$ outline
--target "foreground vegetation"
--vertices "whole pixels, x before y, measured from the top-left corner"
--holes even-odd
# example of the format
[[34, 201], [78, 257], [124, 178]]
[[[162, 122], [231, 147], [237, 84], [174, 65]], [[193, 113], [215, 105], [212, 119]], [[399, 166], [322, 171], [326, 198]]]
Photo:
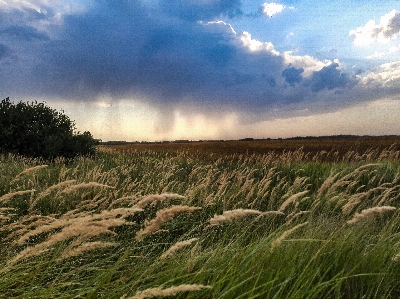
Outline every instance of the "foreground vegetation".
[[82, 158], [72, 161], [56, 160], [47, 166], [43, 161], [9, 155], [0, 157], [0, 298], [146, 298], [168, 296], [176, 298], [400, 298], [400, 292], [400, 162], [400, 152], [392, 148], [377, 152], [372, 150], [356, 155], [350, 151], [334, 163], [323, 162], [327, 152], [316, 153], [311, 157], [302, 150], [249, 155], [204, 156], [194, 152], [180, 151], [135, 151], [120, 153], [104, 149], [93, 158]]

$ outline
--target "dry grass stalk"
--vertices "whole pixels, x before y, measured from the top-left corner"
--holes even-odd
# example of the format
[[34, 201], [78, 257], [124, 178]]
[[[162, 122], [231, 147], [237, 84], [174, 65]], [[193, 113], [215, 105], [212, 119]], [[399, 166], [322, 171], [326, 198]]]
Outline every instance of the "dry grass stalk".
[[[326, 195], [326, 196], [330, 196], [338, 190], [339, 188], [346, 187], [351, 183], [352, 183], [352, 181], [340, 179], [331, 185], [331, 187], [327, 190]], [[343, 193], [342, 191], [341, 193]]]
[[[383, 194], [389, 189], [385, 186], [389, 185], [387, 184], [386, 183], [371, 189], [365, 192], [359, 193], [357, 193], [353, 195], [349, 198], [347, 203], [342, 207], [342, 211], [344, 215], [349, 215], [353, 210], [359, 203], [366, 198], [367, 198], [372, 194], [377, 191], [384, 191]], [[381, 197], [377, 196], [375, 201]]]
[[0, 208], [0, 212], [14, 211], [15, 209], [16, 208], [11, 208], [3, 207], [5, 208]]
[[83, 183], [69, 187], [69, 188], [63, 190], [62, 193], [67, 194], [72, 193], [76, 191], [81, 189], [98, 187], [105, 188], [114, 188], [114, 187], [102, 184], [95, 182], [91, 182], [87, 183]]
[[39, 196], [43, 194], [48, 194], [55, 190], [58, 190], [75, 183], [77, 181], [75, 180], [69, 180], [58, 183], [52, 186], [51, 186], [39, 194]]
[[353, 174], [357, 174], [365, 170], [367, 170], [374, 167], [382, 165], [378, 163], [368, 163], [370, 164], [366, 164], [359, 167], [355, 170], [354, 169]]
[[111, 208], [116, 205], [121, 203], [122, 202], [131, 201], [138, 198], [137, 197], [136, 195], [132, 195], [130, 196], [126, 196], [118, 198], [112, 201], [108, 207], [109, 208]]
[[[389, 203], [393, 200], [391, 198], [389, 201], [389, 199], [393, 193], [395, 193], [396, 190], [400, 188], [400, 185], [398, 185], [391, 188], [389, 188], [383, 192], [381, 197], [377, 197], [377, 198], [378, 199], [374, 200], [374, 204], [375, 204], [378, 206], [380, 206], [386, 203], [386, 202]], [[376, 201], [380, 200], [379, 201], [379, 202]]]
[[65, 219], [57, 219], [51, 223], [37, 227], [36, 229], [28, 231], [27, 233], [23, 235], [17, 240], [13, 243], [21, 245], [22, 244], [26, 241], [26, 240], [33, 236], [43, 233], [48, 232], [55, 229], [62, 228], [69, 225], [71, 222], [71, 220]]
[[[20, 227], [16, 230], [12, 232], [6, 237], [1, 240], [4, 242], [8, 241], [7, 242], [11, 240], [16, 236], [20, 235], [28, 231], [29, 230], [25, 228], [24, 229], [22, 225], [21, 227]], [[12, 225], [8, 225], [5, 227], [9, 227]]]
[[345, 215], [349, 215], [354, 209], [357, 205], [361, 203], [363, 199], [367, 197], [368, 193], [366, 192], [362, 192], [364, 193], [359, 193], [354, 195], [349, 198], [347, 203], [342, 207], [342, 213]]
[[161, 287], [155, 288], [150, 288], [142, 291], [138, 291], [134, 296], [127, 298], [130, 299], [140, 299], [158, 297], [162, 297], [173, 296], [177, 294], [182, 292], [195, 291], [199, 291], [205, 289], [210, 289], [211, 287], [212, 286], [199, 285], [195, 284], [191, 285], [183, 284], [185, 285], [173, 286], [165, 289], [159, 288]]
[[[110, 234], [114, 235], [116, 234], [108, 229], [112, 227], [120, 226], [127, 223], [124, 219], [106, 219], [91, 222], [91, 217], [86, 217], [83, 219], [75, 219], [62, 229], [61, 232], [51, 235], [43, 242], [31, 247], [29, 247], [20, 252], [18, 255], [8, 262], [7, 267], [8, 268], [22, 259], [32, 256], [39, 255], [44, 252], [50, 247], [57, 243], [70, 238], [79, 236], [80, 237], [71, 244], [67, 249], [67, 250], [80, 245], [85, 241], [101, 234]], [[27, 238], [20, 238], [19, 242]], [[30, 233], [23, 236], [24, 237]]]
[[348, 221], [347, 220], [347, 224], [351, 225], [363, 220], [365, 220], [373, 216], [374, 216], [385, 213], [385, 212], [394, 210], [397, 208], [390, 206], [377, 206], [379, 207], [375, 207], [367, 209], [361, 211], [361, 213], [356, 213], [352, 219]]
[[198, 207], [183, 206], [177, 205], [179, 206], [173, 206], [173, 207], [158, 211], [156, 214], [156, 218], [152, 219], [145, 228], [137, 232], [136, 237], [137, 241], [141, 239], [143, 235], [155, 232], [159, 229], [161, 225], [170, 220], [175, 216], [175, 214], [183, 212], [193, 212], [193, 211], [201, 209], [202, 208]]
[[16, 209], [12, 208], [0, 208], [0, 222], [5, 222], [9, 220], [11, 216], [15, 216], [15, 214], [5, 214], [3, 213], [13, 211]]
[[105, 210], [103, 211], [99, 214], [95, 214], [91, 216], [93, 220], [101, 219], [114, 218], [118, 216], [120, 216], [123, 218], [135, 214], [136, 212], [140, 212], [143, 211], [142, 209], [138, 208], [115, 208], [117, 209], [109, 210]]
[[168, 193], [162, 193], [164, 194], [156, 195], [150, 195], [145, 197], [135, 204], [134, 207], [139, 208], [143, 208], [149, 204], [154, 204], [154, 203], [168, 199], [184, 199], [185, 197], [178, 194]]
[[48, 167], [48, 165], [41, 165], [33, 167], [27, 169], [23, 171], [14, 178], [11, 182], [12, 183], [21, 177], [26, 175], [30, 173], [38, 170], [41, 169]]
[[36, 191], [35, 189], [31, 189], [31, 190], [18, 191], [6, 194], [0, 197], [0, 202], [6, 202], [12, 198], [12, 197], [20, 195], [31, 194], [35, 192]]
[[310, 191], [306, 190], [295, 194], [291, 196], [286, 200], [284, 201], [278, 210], [279, 212], [283, 212], [288, 205], [309, 192]]
[[6, 215], [1, 215], [0, 213], [0, 223], [5, 222], [9, 220], [10, 220], [11, 216], [10, 218], [11, 215], [5, 216]]
[[57, 259], [58, 261], [66, 259], [70, 257], [81, 255], [83, 253], [87, 251], [93, 250], [95, 249], [108, 247], [113, 246], [117, 246], [118, 244], [119, 243], [109, 242], [103, 242], [97, 241], [95, 242], [89, 242], [83, 243], [79, 246], [71, 250], [64, 250], [63, 254]]
[[370, 171], [369, 170], [369, 169], [380, 165], [380, 164], [375, 163], [371, 163], [369, 164], [363, 165], [359, 167], [350, 173], [346, 175], [342, 178], [339, 180], [346, 181], [350, 179], [352, 181], [355, 179], [353, 178], [359, 177], [363, 174]]
[[165, 252], [160, 256], [160, 259], [163, 259], [173, 254], [177, 251], [183, 247], [190, 245], [194, 242], [198, 240], [198, 238], [194, 238], [187, 240], [178, 242], [176, 243], [172, 246]]
[[[12, 232], [8, 234], [6, 238], [2, 240], [5, 241], [11, 240], [16, 236], [20, 236], [28, 232], [33, 228], [41, 227], [49, 224], [55, 221], [56, 219], [52, 217], [46, 216], [39, 216], [35, 215], [33, 216], [28, 217], [30, 218], [20, 219], [19, 221], [19, 225], [9, 225], [7, 226], [7, 230]], [[30, 221], [34, 221], [29, 224], [25, 224], [23, 223], [28, 222]]]
[[397, 261], [400, 260], [400, 253], [396, 254], [392, 259], [393, 261]]
[[217, 225], [221, 222], [227, 221], [231, 221], [236, 218], [241, 217], [248, 215], [255, 215], [253, 214], [259, 215], [262, 213], [261, 211], [249, 209], [234, 209], [236, 210], [224, 211], [222, 215], [214, 215], [214, 217], [209, 220], [211, 226]]
[[308, 224], [308, 222], [304, 222], [304, 223], [297, 225], [294, 227], [282, 233], [282, 235], [274, 241], [271, 245], [271, 252], [273, 251], [275, 247], [279, 246], [283, 240], [295, 231], [300, 228]]
[[39, 200], [50, 194], [51, 192], [56, 190], [61, 189], [70, 185], [76, 182], [76, 180], [66, 180], [68, 181], [61, 182], [55, 185], [51, 186], [45, 190], [41, 192], [31, 204], [30, 206], [30, 210], [34, 209], [33, 208]]
[[37, 228], [28, 232], [20, 237], [15, 243], [18, 244], [22, 244], [28, 239], [33, 236], [43, 233], [51, 231], [55, 229], [64, 228], [69, 226], [74, 227], [81, 225], [83, 226], [83, 230], [89, 228], [84, 226], [101, 225], [101, 222], [97, 221], [98, 220], [102, 221], [119, 216], [122, 218], [124, 218], [137, 212], [143, 211], [142, 209], [132, 208], [118, 208], [110, 211], [106, 210], [103, 211], [99, 214], [88, 215], [89, 212], [84, 212], [77, 214], [73, 215], [74, 217], [69, 216], [64, 218], [57, 219], [47, 216], [42, 220], [45, 225], [38, 225], [41, 223], [31, 223], [35, 226], [39, 226]]

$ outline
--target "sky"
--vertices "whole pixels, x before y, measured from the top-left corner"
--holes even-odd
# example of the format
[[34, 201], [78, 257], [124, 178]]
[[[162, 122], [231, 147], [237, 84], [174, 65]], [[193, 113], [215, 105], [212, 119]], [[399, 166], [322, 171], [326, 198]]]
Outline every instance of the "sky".
[[349, 134], [360, 135], [379, 135], [400, 134], [400, 0], [378, 1], [345, 0], [339, 1], [309, 0], [269, 2], [252, 0], [0, 0], [0, 98], [10, 97], [13, 102], [34, 101], [45, 102], [54, 109], [62, 110], [74, 121], [79, 131], [90, 131], [96, 139], [108, 140], [144, 141], [258, 138], [268, 138]]

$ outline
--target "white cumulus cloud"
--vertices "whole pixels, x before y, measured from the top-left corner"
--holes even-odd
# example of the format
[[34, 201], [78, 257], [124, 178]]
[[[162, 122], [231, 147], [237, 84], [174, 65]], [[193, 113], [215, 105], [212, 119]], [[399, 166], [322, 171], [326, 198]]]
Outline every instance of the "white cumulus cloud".
[[276, 14], [280, 13], [284, 10], [286, 6], [281, 4], [272, 2], [273, 3], [264, 3], [263, 6], [263, 13], [271, 17]]
[[244, 47], [250, 50], [255, 52], [258, 51], [264, 51], [272, 53], [274, 55], [279, 55], [279, 52], [275, 50], [274, 45], [270, 42], [262, 42], [255, 39], [252, 39], [251, 34], [245, 31], [244, 31], [238, 36]]
[[400, 76], [400, 61], [393, 61], [395, 62], [386, 63], [379, 66], [372, 70], [370, 73], [363, 77], [360, 76], [359, 78], [362, 84], [366, 86], [384, 86], [388, 87], [393, 86], [399, 86]]
[[370, 20], [363, 26], [349, 32], [349, 36], [353, 39], [354, 45], [360, 46], [364, 46], [372, 44], [376, 42], [386, 42], [393, 38], [395, 38], [399, 35], [400, 31], [400, 11], [396, 10], [392, 10], [391, 12], [381, 17], [380, 23], [376, 24], [375, 20]]

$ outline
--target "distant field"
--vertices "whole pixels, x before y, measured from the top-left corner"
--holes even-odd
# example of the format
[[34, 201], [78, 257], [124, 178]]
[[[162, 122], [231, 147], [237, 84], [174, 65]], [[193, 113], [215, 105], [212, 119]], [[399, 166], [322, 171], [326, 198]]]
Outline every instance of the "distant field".
[[308, 154], [303, 160], [310, 160], [322, 151], [326, 151], [325, 156], [325, 161], [333, 162], [345, 160], [350, 151], [354, 155], [361, 155], [367, 152], [373, 151], [375, 156], [380, 154], [385, 149], [400, 150], [400, 136], [386, 136], [384, 137], [342, 137], [299, 139], [276, 139], [264, 140], [242, 141], [214, 141], [192, 142], [151, 143], [147, 143], [120, 145], [111, 145], [101, 146], [101, 148], [111, 149], [119, 152], [142, 151], [148, 150], [173, 152], [177, 151], [186, 151], [197, 154], [203, 157], [213, 154], [217, 158], [228, 155], [243, 154], [267, 154], [273, 152], [277, 154], [281, 154], [285, 151], [295, 151], [301, 149], [303, 153]]

